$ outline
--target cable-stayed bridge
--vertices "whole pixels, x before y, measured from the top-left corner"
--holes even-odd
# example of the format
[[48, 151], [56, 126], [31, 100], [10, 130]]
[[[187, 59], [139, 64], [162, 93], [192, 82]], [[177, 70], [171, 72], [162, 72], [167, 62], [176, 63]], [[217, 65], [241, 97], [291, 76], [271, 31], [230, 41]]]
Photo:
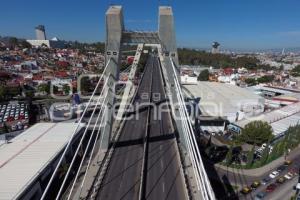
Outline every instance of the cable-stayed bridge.
[[[81, 114], [73, 135], [64, 150], [43, 192], [41, 199], [102, 199], [106, 200], [125, 199], [132, 200], [157, 199], [197, 199], [214, 200], [215, 196], [203, 165], [191, 120], [191, 112], [187, 110], [185, 99], [179, 80], [179, 67], [172, 7], [159, 6], [159, 24], [157, 32], [135, 31], [129, 31], [125, 29], [122, 6], [111, 6], [106, 13], [106, 65], [99, 79], [94, 91]], [[135, 44], [137, 48], [134, 60], [129, 72], [128, 80], [123, 88], [122, 96], [117, 101], [116, 92], [116, 86], [119, 80], [119, 70], [122, 52], [122, 45]], [[145, 56], [143, 49], [149, 50], [142, 77], [137, 86], [132, 83], [138, 67], [141, 56]], [[82, 132], [80, 139], [74, 145], [73, 138], [80, 128]], [[75, 154], [70, 157], [68, 151], [71, 147]], [[64, 175], [58, 178], [63, 169]]]

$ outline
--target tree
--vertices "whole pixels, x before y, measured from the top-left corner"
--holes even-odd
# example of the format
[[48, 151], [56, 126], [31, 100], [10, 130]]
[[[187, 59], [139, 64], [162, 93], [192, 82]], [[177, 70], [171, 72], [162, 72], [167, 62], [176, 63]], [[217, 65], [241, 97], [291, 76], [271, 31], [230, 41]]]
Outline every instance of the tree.
[[70, 91], [71, 90], [69, 85], [68, 84], [64, 84], [62, 90], [63, 88], [64, 93], [67, 95], [69, 95]]
[[281, 65], [280, 64], [279, 71], [283, 71], [284, 69], [284, 67], [285, 66]]
[[233, 149], [232, 145], [231, 145], [226, 155], [226, 165], [229, 166], [232, 162], [232, 156], [233, 158], [232, 151]]
[[81, 91], [80, 91], [81, 93], [88, 92], [89, 92], [89, 91], [91, 87], [91, 79], [90, 81], [89, 77], [86, 77], [86, 76], [82, 78], [80, 82], [80, 87]]
[[0, 98], [1, 100], [5, 100], [7, 92], [7, 88], [5, 86], [1, 85], [0, 86]]
[[267, 75], [263, 76], [257, 79], [258, 82], [261, 83], [268, 83], [272, 82], [275, 78], [275, 76], [273, 75]]
[[267, 122], [259, 121], [252, 121], [246, 125], [242, 131], [241, 135], [239, 136], [239, 140], [244, 142], [256, 145], [260, 145], [261, 144], [272, 140], [274, 136], [273, 136], [272, 132], [272, 128]]
[[21, 46], [24, 48], [31, 49], [32, 47], [32, 45], [28, 42], [25, 40], [24, 40], [21, 42]]
[[253, 78], [247, 78], [246, 80], [245, 78], [245, 83], [249, 86], [251, 86], [256, 85], [257, 81]]
[[43, 92], [47, 94], [48, 96], [50, 93], [50, 84], [48, 83], [44, 83], [46, 84], [41, 84], [38, 86], [38, 90], [39, 92]]
[[9, 40], [10, 47], [11, 45], [14, 49], [18, 44], [18, 39], [16, 37], [11, 37]]
[[260, 160], [260, 165], [262, 166], [266, 164], [268, 160], [269, 156], [270, 149], [269, 148], [269, 143], [268, 141], [267, 146], [264, 150], [262, 154], [262, 156]]
[[292, 69], [291, 74], [294, 76], [298, 76], [296, 77], [300, 76], [300, 65], [298, 65]]
[[34, 91], [32, 90], [27, 90], [29, 91], [25, 91], [25, 96], [28, 98], [33, 98], [34, 96]]
[[254, 158], [255, 146], [253, 146], [251, 150], [251, 151], [248, 152], [247, 157], [247, 166], [249, 167], [253, 164]]
[[201, 72], [198, 77], [197, 80], [200, 81], [208, 81], [209, 79], [209, 70], [206, 69], [202, 71]]

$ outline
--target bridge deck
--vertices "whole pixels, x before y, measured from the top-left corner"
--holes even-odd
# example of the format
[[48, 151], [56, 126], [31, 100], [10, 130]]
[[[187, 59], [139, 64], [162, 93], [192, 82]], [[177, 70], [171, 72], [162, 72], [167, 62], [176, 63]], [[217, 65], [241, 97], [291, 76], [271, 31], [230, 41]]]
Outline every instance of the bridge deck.
[[[149, 135], [149, 147], [147, 152], [147, 167], [146, 165], [147, 172], [145, 180], [146, 185], [144, 199], [185, 199], [186, 192], [183, 178], [180, 173], [180, 161], [178, 155], [177, 148], [169, 113], [167, 112], [162, 113], [161, 121], [153, 118], [153, 109], [151, 109]], [[119, 199], [134, 200], [139, 199], [139, 195], [141, 180], [141, 171], [143, 166], [144, 150], [144, 141], [146, 126], [148, 118], [148, 112], [146, 110], [138, 113], [139, 117], [136, 119], [130, 119], [126, 121], [106, 174], [103, 181], [102, 186], [98, 194], [98, 199], [114, 200]], [[151, 57], [147, 62], [144, 76], [138, 91], [136, 102], [143, 103], [150, 101], [150, 92], [160, 94], [161, 98], [165, 98], [160, 72], [157, 59]], [[152, 88], [152, 92], [150, 91], [151, 85], [151, 80], [153, 80]], [[158, 99], [153, 102], [160, 101]]]

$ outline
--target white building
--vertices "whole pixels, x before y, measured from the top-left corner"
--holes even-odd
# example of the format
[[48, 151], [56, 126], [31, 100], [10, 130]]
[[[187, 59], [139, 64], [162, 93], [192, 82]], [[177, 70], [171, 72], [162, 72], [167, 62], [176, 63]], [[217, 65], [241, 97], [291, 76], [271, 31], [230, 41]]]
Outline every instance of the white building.
[[27, 42], [31, 44], [34, 47], [41, 47], [45, 46], [43, 47], [54, 48], [64, 48], [64, 46], [65, 46], [63, 42], [59, 40], [56, 37], [50, 40], [27, 40]]
[[[63, 123], [38, 123], [7, 143], [0, 146], [0, 191], [0, 199], [6, 200], [11, 199], [40, 199], [42, 192], [42, 185], [46, 184], [50, 175], [56, 164], [62, 151], [64, 148], [77, 125], [78, 124], [70, 122], [70, 123], [65, 122]], [[77, 133], [76, 138], [80, 135]], [[69, 154], [72, 155], [71, 149]]]
[[197, 84], [197, 76], [192, 77], [188, 75], [182, 75], [184, 76], [180, 76], [181, 80], [181, 84], [186, 85], [193, 85]]
[[274, 136], [277, 138], [283, 135], [287, 131], [290, 126], [294, 126], [300, 123], [300, 102], [297, 103], [294, 103], [290, 105], [274, 110], [270, 112], [266, 113], [253, 117], [242, 120], [233, 124], [234, 127], [235, 125], [235, 131], [239, 133], [247, 124], [251, 122], [256, 120], [260, 120], [266, 122], [272, 126]]
[[236, 119], [241, 120], [246, 117], [261, 114], [264, 110], [264, 98], [249, 91], [243, 88], [233, 85], [214, 82], [197, 82], [197, 85], [187, 85], [185, 86], [189, 92], [193, 94], [193, 96], [201, 98], [200, 103], [200, 108], [202, 115], [206, 116], [221, 117], [226, 119], [231, 122], [234, 122]]

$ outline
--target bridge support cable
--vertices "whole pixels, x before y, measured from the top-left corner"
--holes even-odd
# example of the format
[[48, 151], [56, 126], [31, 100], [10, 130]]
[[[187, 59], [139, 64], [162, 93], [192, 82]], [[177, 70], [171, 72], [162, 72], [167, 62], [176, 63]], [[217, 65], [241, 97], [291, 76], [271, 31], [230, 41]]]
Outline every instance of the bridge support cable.
[[[77, 155], [79, 151], [81, 146], [82, 146], [83, 141], [86, 135], [92, 119], [94, 115], [98, 105], [100, 104], [101, 97], [102, 97], [104, 90], [105, 89], [103, 89], [97, 100], [95, 107], [93, 110], [93, 111], [90, 118], [89, 119], [88, 124], [87, 124], [83, 134], [79, 143], [76, 150], [71, 162], [70, 167], [69, 165], [68, 170], [64, 178], [62, 185], [61, 184], [60, 189], [56, 197], [56, 200], [58, 200], [59, 199], [64, 187], [72, 168], [75, 161]], [[107, 84], [109, 79], [109, 76], [108, 76], [103, 86], [104, 88]], [[108, 93], [107, 91], [105, 97], [105, 99], [107, 95]], [[103, 101], [101, 102], [102, 104], [103, 102]]]
[[[200, 178], [200, 174], [195, 170], [200, 166], [197, 166], [197, 158], [193, 155], [195, 155], [195, 150], [192, 146], [190, 138], [188, 138], [189, 133], [190, 134], [188, 125], [186, 117], [184, 116], [183, 109], [184, 109], [181, 103], [180, 102], [180, 106], [179, 110], [180, 114], [183, 124], [183, 130], [188, 132], [184, 134], [185, 140], [187, 144], [187, 148], [192, 164], [194, 170], [193, 170], [196, 180], [197, 187], [198, 189], [201, 193], [204, 198], [204, 199], [208, 199], [208, 198], [202, 187], [202, 186], [206, 184], [202, 181], [204, 180]], [[178, 99], [180, 98], [179, 93], [178, 89], [177, 97]]]
[[[206, 175], [204, 167], [202, 164], [201, 155], [199, 154], [196, 139], [195, 141], [193, 137], [194, 135], [193, 130], [190, 123], [189, 122], [189, 117], [186, 113], [185, 109], [186, 109], [182, 99], [180, 101], [180, 102], [183, 106], [180, 108], [184, 110], [184, 113], [181, 112], [181, 117], [185, 120], [182, 120], [189, 123], [186, 123], [185, 124], [185, 130], [189, 132], [185, 132], [185, 137], [189, 137], [187, 139], [188, 144], [189, 142], [188, 148], [190, 148], [192, 149], [192, 160], [195, 160], [196, 166], [194, 164], [194, 171], [195, 169], [197, 173], [200, 178], [201, 183], [196, 184], [201, 186], [207, 187], [203, 189], [204, 188], [200, 189], [205, 192], [204, 195], [205, 199], [209, 197], [206, 195], [212, 196], [210, 184], [208, 183], [210, 183]], [[178, 88], [178, 93], [180, 94], [181, 91]], [[189, 127], [186, 127], [186, 124], [188, 124]], [[180, 95], [177, 96], [180, 98], [181, 98]], [[205, 194], [208, 192], [210, 194]], [[189, 152], [191, 152], [190, 149], [189, 150]]]
[[[85, 148], [85, 151], [81, 160], [80, 165], [77, 171], [76, 175], [69, 193], [68, 200], [71, 198], [72, 192], [73, 190], [79, 175], [81, 169], [86, 156], [89, 148], [90, 148], [91, 141], [94, 136], [95, 130], [98, 125], [98, 130], [96, 136], [90, 156], [89, 160], [88, 165], [89, 166], [93, 153], [95, 145], [97, 142], [98, 136], [100, 132], [101, 127], [105, 116], [105, 111], [106, 109], [104, 107], [107, 96], [108, 90], [107, 91], [102, 102], [101, 107], [94, 126], [90, 137], [88, 142]], [[101, 115], [102, 113], [102, 116], [99, 125], [98, 124], [99, 119]], [[85, 172], [86, 175], [88, 169], [88, 167]], [[88, 129], [89, 125], [88, 125], [86, 130]], [[97, 104], [95, 108], [96, 109], [98, 104]], [[92, 115], [90, 119], [92, 119]], [[100, 145], [101, 147], [101, 143], [100, 141]], [[104, 112], [103, 110], [104, 108]], [[101, 98], [101, 95], [100, 96]]]
[[[198, 183], [198, 186], [204, 186], [204, 192], [206, 193], [204, 197], [207, 197], [204, 199], [211, 199], [211, 200], [215, 199], [215, 196], [213, 191], [209, 180], [204, 168], [201, 156], [198, 147], [193, 130], [193, 129], [186, 106], [185, 105], [183, 96], [180, 85], [178, 79], [176, 75], [174, 75], [175, 85], [175, 86], [177, 90], [178, 101], [181, 108], [181, 112], [180, 114], [183, 119], [185, 126], [185, 135], [188, 140], [189, 145], [188, 146], [191, 159], [195, 161], [194, 166], [193, 165], [196, 174], [197, 173], [200, 178], [201, 182]], [[170, 58], [174, 74], [176, 74], [176, 71], [173, 60]]]
[[[97, 133], [96, 138], [94, 142], [93, 146], [88, 163], [86, 170], [86, 173], [85, 171], [84, 176], [80, 186], [80, 193], [78, 194], [81, 194], [83, 186], [84, 186], [85, 181], [88, 170], [89, 170], [92, 159], [92, 156], [95, 150], [95, 149], [97, 142], [100, 132], [101, 128], [99, 128]], [[103, 112], [102, 118], [100, 123], [100, 127], [102, 123], [103, 125], [103, 121], [106, 111], [106, 107]], [[103, 134], [101, 134], [101, 138], [99, 144], [99, 151], [101, 150], [101, 146], [103, 139]]]
[[86, 113], [88, 109], [91, 104], [92, 100], [95, 95], [96, 92], [100, 85], [102, 78], [103, 80], [104, 74], [104, 73], [107, 69], [111, 61], [111, 59], [109, 59], [106, 65], [102, 74], [99, 79], [93, 92], [80, 118], [77, 125], [74, 130], [59, 160], [56, 167], [53, 172], [51, 177], [42, 195], [41, 200], [44, 200], [51, 185], [64, 158], [73, 140], [75, 135], [79, 129], [80, 123], [81, 125], [82, 120]]

